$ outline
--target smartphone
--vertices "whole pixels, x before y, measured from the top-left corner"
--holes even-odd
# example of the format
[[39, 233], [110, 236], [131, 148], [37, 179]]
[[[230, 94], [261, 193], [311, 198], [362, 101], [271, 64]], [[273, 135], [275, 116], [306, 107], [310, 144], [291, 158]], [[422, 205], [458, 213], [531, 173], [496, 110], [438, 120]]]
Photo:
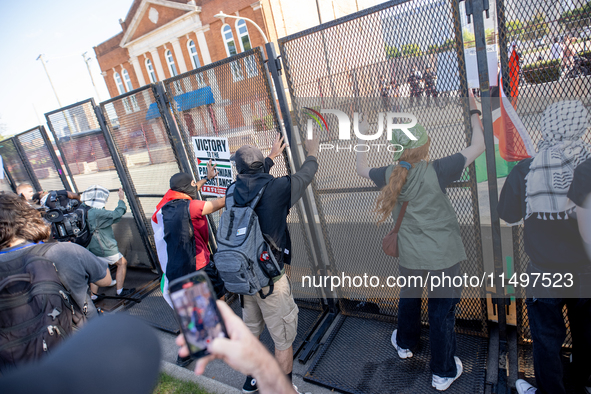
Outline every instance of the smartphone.
[[198, 271], [172, 281], [169, 286], [170, 295], [176, 315], [192, 358], [199, 358], [208, 354], [207, 347], [213, 339], [221, 337], [228, 337], [226, 329], [216, 304], [215, 292], [209, 279], [205, 273]]

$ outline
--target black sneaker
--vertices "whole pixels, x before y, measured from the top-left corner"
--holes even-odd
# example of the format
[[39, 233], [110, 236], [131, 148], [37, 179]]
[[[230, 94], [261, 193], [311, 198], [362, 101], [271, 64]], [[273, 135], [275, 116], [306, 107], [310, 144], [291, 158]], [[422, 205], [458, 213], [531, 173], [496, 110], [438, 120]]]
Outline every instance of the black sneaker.
[[242, 391], [245, 394], [258, 392], [258, 388], [256, 384], [256, 379], [251, 376], [247, 376], [246, 381], [244, 384]]
[[181, 357], [177, 355], [176, 365], [180, 366], [181, 367], [185, 367], [189, 365], [193, 360], [190, 355], [186, 357]]
[[132, 297], [135, 292], [135, 288], [128, 289], [124, 288], [123, 288], [120, 294], [118, 294], [118, 296], [125, 297]]

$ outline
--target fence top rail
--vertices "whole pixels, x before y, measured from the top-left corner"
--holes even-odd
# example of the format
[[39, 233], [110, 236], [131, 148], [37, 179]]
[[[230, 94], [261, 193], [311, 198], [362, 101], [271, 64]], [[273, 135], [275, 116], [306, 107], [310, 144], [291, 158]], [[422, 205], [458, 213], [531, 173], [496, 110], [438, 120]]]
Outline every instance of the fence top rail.
[[398, 5], [412, 1], [413, 0], [391, 0], [377, 5], [339, 18], [313, 27], [293, 34], [279, 39], [278, 42], [280, 46], [288, 42], [326, 29], [332, 27], [357, 19], [361, 17], [381, 11], [392, 7]]
[[87, 102], [91, 102], [92, 106], [95, 106], [94, 98], [90, 98], [67, 106], [62, 107], [58, 109], [48, 112], [44, 114], [46, 118], [54, 114], [79, 106], [86, 104]]
[[251, 49], [209, 64], [196, 69], [190, 70], [186, 72], [170, 78], [163, 80], [164, 85], [167, 86], [171, 83], [182, 79], [192, 75], [206, 71], [243, 58], [251, 55], [258, 51], [263, 55], [262, 46], [251, 48]]
[[19, 137], [23, 135], [27, 134], [33, 131], [38, 130], [41, 132], [42, 126], [40, 125], [27, 130], [17, 134], [12, 137]]
[[122, 94], [99, 103], [99, 106], [103, 107], [105, 105], [116, 101], [136, 94], [148, 89], [152, 89], [152, 86], [156, 84], [151, 83]]

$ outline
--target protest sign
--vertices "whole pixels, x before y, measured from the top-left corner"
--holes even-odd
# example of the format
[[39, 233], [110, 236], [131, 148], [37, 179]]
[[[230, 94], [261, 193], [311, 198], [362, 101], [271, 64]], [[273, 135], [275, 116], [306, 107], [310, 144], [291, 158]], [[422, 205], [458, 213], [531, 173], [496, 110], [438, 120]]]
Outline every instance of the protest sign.
[[230, 153], [228, 139], [219, 137], [193, 137], [192, 140], [195, 157], [195, 161], [198, 165], [198, 172], [200, 180], [207, 178], [207, 163], [212, 159], [212, 165], [217, 165], [216, 169], [220, 173], [217, 177], [209, 181], [202, 187], [201, 191], [204, 196], [215, 196], [219, 197], [224, 196], [227, 188], [234, 181], [232, 166], [230, 160]]

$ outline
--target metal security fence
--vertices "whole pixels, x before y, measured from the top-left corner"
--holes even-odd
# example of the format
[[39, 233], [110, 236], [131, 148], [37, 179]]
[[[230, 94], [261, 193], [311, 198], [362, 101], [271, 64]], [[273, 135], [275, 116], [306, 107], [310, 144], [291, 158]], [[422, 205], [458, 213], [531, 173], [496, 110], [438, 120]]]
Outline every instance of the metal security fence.
[[[497, 2], [498, 31], [503, 88], [507, 97], [510, 97], [515, 110], [536, 147], [542, 138], [540, 122], [545, 108], [552, 103], [563, 100], [579, 100], [590, 110], [591, 106], [589, 95], [591, 87], [591, 10], [586, 1], [574, 1], [566, 7], [561, 7], [557, 4], [540, 8], [538, 2], [529, 2], [502, 0]], [[526, 271], [529, 260], [524, 248], [523, 225], [512, 228], [514, 272], [521, 273]], [[517, 300], [517, 322], [518, 338], [521, 343], [531, 342], [526, 306], [523, 301]], [[569, 325], [564, 346], [569, 348], [572, 344]], [[525, 298], [526, 294], [523, 288], [516, 288], [517, 298]], [[587, 142], [591, 142], [591, 132], [588, 130], [584, 137]]]
[[[374, 134], [379, 111], [412, 113], [429, 132], [431, 137], [430, 160], [438, 159], [458, 152], [466, 147], [471, 135], [467, 102], [458, 99], [468, 95], [458, 4], [453, 2], [409, 2], [389, 2], [279, 40], [281, 54], [292, 103], [294, 123], [298, 125], [300, 139], [306, 140], [309, 118], [308, 108], [318, 110], [335, 108], [341, 110], [354, 122], [353, 112], [362, 112], [369, 115], [370, 133]], [[340, 129], [335, 117], [325, 116], [329, 132], [320, 131], [321, 143], [331, 147], [319, 154], [319, 170], [314, 181], [313, 189], [332, 273], [338, 275], [377, 275], [384, 284], [387, 276], [399, 274], [396, 260], [385, 255], [381, 249], [381, 239], [395, 226], [390, 218], [380, 227], [373, 210], [379, 191], [372, 182], [358, 176], [355, 167], [355, 138], [351, 129], [352, 140], [340, 140], [335, 130]], [[462, 272], [480, 276], [484, 273], [479, 212], [474, 164], [465, 171], [461, 181], [449, 186], [447, 192], [457, 213], [468, 261], [462, 262]], [[339, 292], [341, 311], [346, 315], [395, 320], [398, 308], [399, 288], [376, 287], [367, 289], [341, 288]], [[456, 313], [459, 331], [487, 336], [487, 316], [483, 289], [465, 288]], [[387, 141], [384, 134], [371, 144], [381, 144], [385, 148], [369, 150], [368, 158], [371, 168], [392, 164], [392, 154], [385, 149]], [[416, 79], [429, 73], [432, 83], [422, 86]], [[426, 308], [423, 308], [422, 321], [427, 322]]]
[[15, 137], [19, 141], [22, 151], [27, 158], [36, 177], [40, 185], [43, 190], [53, 190], [64, 189], [69, 190], [70, 186], [58, 160], [53, 146], [48, 138], [43, 126], [40, 126], [24, 132]]
[[4, 169], [6, 176], [6, 180], [12, 183], [12, 187], [5, 187], [8, 191], [13, 188], [15, 188], [22, 183], [28, 183], [32, 185], [34, 189], [38, 189], [38, 183], [27, 167], [26, 158], [22, 157], [17, 145], [18, 141], [17, 142], [14, 137], [0, 141], [0, 154], [3, 160]]
[[[264, 56], [261, 48], [257, 47], [226, 59], [169, 79], [165, 83], [168, 99], [178, 125], [194, 171], [200, 178], [199, 161], [195, 154], [193, 137], [228, 137], [229, 150], [232, 154], [243, 145], [248, 144], [258, 147], [264, 154], [268, 154], [278, 133], [283, 133], [265, 64]], [[288, 217], [288, 225], [292, 241], [292, 252], [293, 258], [290, 266], [285, 266], [288, 275], [294, 282], [303, 275], [309, 275], [314, 272], [309, 241], [305, 233], [304, 222], [299, 204], [293, 206]], [[310, 301], [316, 307], [320, 307], [318, 299], [319, 293], [312, 289], [306, 288], [294, 283], [292, 290], [300, 303]], [[270, 173], [277, 177], [293, 173], [286, 154], [276, 159]], [[220, 162], [218, 168], [229, 170], [233, 164]], [[219, 214], [213, 214], [213, 221], [217, 224], [219, 220]]]
[[153, 235], [150, 220], [158, 203], [169, 188], [170, 177], [181, 170], [172, 148], [167, 129], [163, 121], [156, 102], [153, 86], [149, 85], [101, 103], [101, 106], [109, 132], [113, 139], [114, 145], [121, 158], [125, 174], [130, 180], [140, 207], [143, 212], [143, 219], [153, 246]]
[[[102, 128], [96, 113], [93, 99], [89, 99], [45, 114], [46, 119], [60, 153], [63, 162], [71, 178], [75, 191], [81, 193], [89, 187], [97, 184], [110, 190], [111, 194], [105, 208], [112, 211], [117, 205], [118, 199], [116, 191], [123, 185], [117, 171]], [[143, 267], [156, 268], [155, 263], [150, 256], [134, 218], [135, 216], [129, 200], [136, 196], [126, 190], [126, 204], [128, 209], [121, 221], [112, 226], [117, 237], [119, 248], [126, 258], [130, 267]]]

